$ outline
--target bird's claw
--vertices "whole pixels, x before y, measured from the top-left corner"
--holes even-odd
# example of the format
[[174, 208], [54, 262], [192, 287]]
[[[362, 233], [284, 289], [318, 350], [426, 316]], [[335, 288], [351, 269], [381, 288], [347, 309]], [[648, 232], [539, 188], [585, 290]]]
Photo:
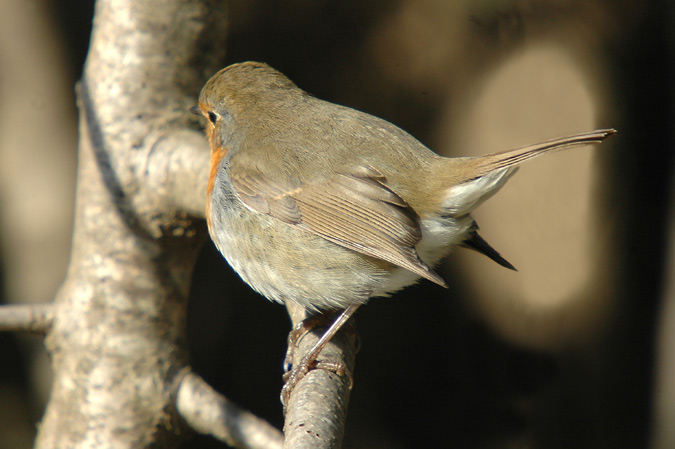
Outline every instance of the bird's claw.
[[307, 360], [303, 359], [298, 365], [291, 370], [284, 373], [283, 378], [284, 384], [282, 388], [280, 398], [285, 411], [292, 392], [296, 385], [312, 370], [318, 369], [333, 372], [341, 377], [346, 376], [349, 381], [349, 389], [351, 390], [353, 386], [353, 376], [351, 372], [344, 363], [338, 362]]

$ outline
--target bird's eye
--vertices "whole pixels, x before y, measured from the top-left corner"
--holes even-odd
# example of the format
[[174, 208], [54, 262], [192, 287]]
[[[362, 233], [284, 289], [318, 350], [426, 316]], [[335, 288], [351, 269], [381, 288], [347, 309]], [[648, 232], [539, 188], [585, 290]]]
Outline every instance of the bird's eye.
[[215, 125], [218, 117], [214, 112], [208, 112], [208, 118], [210, 122], [214, 125]]

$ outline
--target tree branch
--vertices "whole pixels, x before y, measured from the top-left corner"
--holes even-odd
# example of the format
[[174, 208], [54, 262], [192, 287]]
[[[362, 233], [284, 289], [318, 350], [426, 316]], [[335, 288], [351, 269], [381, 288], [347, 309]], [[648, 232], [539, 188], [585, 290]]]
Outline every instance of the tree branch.
[[[325, 369], [315, 369], [308, 372], [306, 376], [296, 385], [291, 394], [286, 408], [284, 431], [285, 437], [284, 448], [298, 449], [339, 448], [342, 444], [352, 380], [349, 375], [341, 376]], [[340, 363], [347, 367], [349, 374], [354, 372], [356, 345], [356, 331], [351, 319], [335, 336], [321, 352], [319, 360]], [[324, 329], [317, 328], [306, 334], [300, 341], [293, 355], [293, 364], [297, 364], [305, 353], [311, 349], [321, 336]], [[305, 318], [304, 309], [290, 302], [286, 304], [294, 327]]]
[[201, 433], [210, 435], [231, 446], [238, 448], [265, 449], [281, 448], [283, 444], [283, 438], [282, 433], [265, 421], [240, 408], [214, 390], [199, 376], [192, 372], [188, 372], [180, 381], [176, 398], [176, 407], [179, 413], [192, 428]]
[[4, 305], [0, 306], [0, 331], [14, 331], [46, 334], [50, 330], [54, 314], [54, 306], [51, 304], [37, 304], [33, 305]]
[[143, 173], [144, 183], [148, 191], [152, 193], [155, 205], [159, 210], [183, 212], [190, 216], [204, 218], [205, 214], [206, 182], [208, 178], [209, 164], [209, 157], [208, 144], [203, 132], [187, 129], [179, 129], [170, 133], [159, 136], [155, 143], [146, 147], [145, 161], [139, 161], [145, 168]]
[[186, 305], [194, 264], [206, 235], [204, 221], [190, 219], [203, 208], [207, 177], [198, 178], [208, 166], [205, 140], [189, 129], [194, 123], [187, 110], [193, 103], [205, 78], [221, 65], [226, 27], [224, 4], [205, 0], [99, 0], [96, 4], [93, 33], [82, 80], [78, 92], [80, 127], [75, 221], [70, 263], [65, 281], [55, 299], [55, 316], [45, 342], [55, 374], [49, 402], [39, 429], [36, 448], [71, 447], [114, 447], [118, 448], [177, 447], [186, 434], [175, 408], [175, 384], [188, 363], [185, 329]]

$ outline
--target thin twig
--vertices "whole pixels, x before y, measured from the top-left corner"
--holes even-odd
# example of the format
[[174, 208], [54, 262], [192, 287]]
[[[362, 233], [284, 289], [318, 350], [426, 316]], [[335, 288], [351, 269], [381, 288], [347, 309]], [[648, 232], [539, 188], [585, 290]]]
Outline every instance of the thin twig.
[[238, 448], [280, 449], [283, 444], [283, 437], [281, 432], [262, 419], [242, 409], [214, 390], [199, 376], [189, 371], [181, 380], [178, 389], [176, 403], [177, 410], [190, 427], [201, 433], [210, 435], [231, 446]]
[[4, 305], [0, 306], [0, 331], [6, 331], [27, 332], [41, 334], [45, 334], [50, 330], [53, 318], [54, 305], [50, 304], [35, 304], [31, 305]]
[[[344, 366], [348, 374], [342, 376], [325, 369], [313, 369], [294, 387], [288, 402], [285, 416], [284, 433], [285, 437], [284, 448], [303, 449], [329, 448], [333, 449], [341, 447], [343, 438], [354, 367], [356, 347], [356, 332], [351, 319], [331, 340], [320, 354], [319, 360]], [[321, 336], [324, 329], [315, 329], [304, 336], [298, 344], [298, 348], [294, 352], [293, 363], [297, 364], [304, 354], [311, 349]], [[304, 317], [304, 310], [288, 302], [287, 308], [295, 327]]]

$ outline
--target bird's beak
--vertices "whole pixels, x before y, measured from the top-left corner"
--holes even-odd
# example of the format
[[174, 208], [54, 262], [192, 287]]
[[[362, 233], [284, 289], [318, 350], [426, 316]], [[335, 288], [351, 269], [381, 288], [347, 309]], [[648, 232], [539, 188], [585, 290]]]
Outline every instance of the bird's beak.
[[200, 108], [196, 105], [189, 109], [190, 112], [196, 115], [202, 115], [201, 112]]

